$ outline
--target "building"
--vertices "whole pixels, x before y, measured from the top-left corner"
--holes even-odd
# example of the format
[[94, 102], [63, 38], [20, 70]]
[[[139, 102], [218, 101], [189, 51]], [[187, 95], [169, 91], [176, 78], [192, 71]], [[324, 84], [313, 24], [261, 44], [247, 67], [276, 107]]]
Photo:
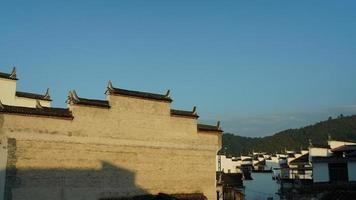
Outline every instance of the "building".
[[356, 143], [343, 141], [329, 140], [328, 145], [326, 156], [312, 156], [313, 170], [313, 179], [314, 183], [321, 183], [342, 184], [356, 182]]
[[244, 188], [242, 178], [243, 178], [241, 173], [231, 173], [217, 172], [216, 175], [217, 187], [217, 191], [216, 196], [217, 194], [217, 200], [244, 200]]
[[290, 179], [303, 180], [312, 180], [312, 168], [311, 163], [309, 160], [309, 153], [302, 155], [297, 158], [293, 160], [289, 163], [289, 177]]
[[281, 190], [283, 194], [289, 194], [291, 190], [296, 189], [302, 193], [309, 193], [336, 190], [354, 191], [356, 188], [356, 143], [351, 141], [340, 141], [329, 139], [327, 144], [313, 144], [310, 140], [309, 153], [303, 154], [307, 151], [301, 151], [301, 156], [290, 161], [281, 164], [281, 179], [280, 177]]
[[29, 93], [31, 92], [29, 92], [17, 91], [17, 83], [18, 79], [17, 77], [16, 68], [14, 67], [11, 73], [4, 73], [0, 72], [0, 99], [2, 103], [2, 104], [6, 105], [26, 107], [30, 107], [34, 108], [37, 106], [37, 102], [39, 102], [41, 106], [50, 107], [51, 105], [51, 100], [48, 88], [44, 94]]
[[280, 155], [279, 160], [281, 169], [280, 170], [279, 178], [280, 178], [286, 181], [291, 182], [303, 180], [308, 180], [308, 181], [312, 179], [312, 172], [311, 163], [309, 160], [309, 151], [300, 149], [302, 150], [298, 151], [284, 151], [287, 153], [284, 155]]
[[234, 173], [239, 173], [241, 172], [239, 168], [241, 165], [241, 159], [238, 157], [237, 157], [230, 155], [218, 154], [216, 157], [216, 170], [217, 172]]
[[170, 194], [194, 194], [199, 193], [210, 199], [216, 199], [215, 165], [217, 152], [221, 147], [221, 135], [222, 131], [220, 125], [206, 125], [198, 123], [198, 117], [196, 109], [189, 111], [172, 109], [170, 92], [159, 94], [127, 90], [115, 87], [109, 82], [106, 92], [106, 100], [99, 100], [80, 97], [75, 91], [69, 91], [67, 103], [68, 108], [53, 108], [48, 105], [49, 95], [39, 98], [24, 97], [30, 102], [17, 102], [16, 88], [17, 75], [14, 71], [10, 74], [1, 73], [0, 80], [0, 91], [6, 91], [6, 95], [0, 97], [0, 170], [0, 198], [16, 200], [26, 199], [47, 200], [72, 200], [84, 199], [88, 200], [136, 196], [140, 195], [161, 193]]

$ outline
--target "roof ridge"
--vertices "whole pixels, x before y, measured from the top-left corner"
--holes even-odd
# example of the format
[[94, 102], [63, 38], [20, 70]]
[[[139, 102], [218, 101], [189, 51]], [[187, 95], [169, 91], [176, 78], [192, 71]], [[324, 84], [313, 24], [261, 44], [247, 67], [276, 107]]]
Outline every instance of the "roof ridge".
[[210, 131], [223, 132], [223, 129], [222, 131], [220, 124], [220, 120], [219, 122], [218, 120], [217, 125], [213, 126], [215, 125], [210, 125], [198, 123], [197, 125], [198, 131]]
[[184, 116], [199, 118], [198, 114], [197, 113], [197, 109], [195, 105], [191, 111], [176, 109], [172, 109], [170, 110], [171, 114], [171, 115]]
[[12, 73], [8, 73], [0, 72], [0, 78], [4, 78], [14, 80], [18, 80], [17, 77], [16, 71], [16, 67], [13, 67], [12, 71], [10, 72]]
[[69, 91], [67, 101], [66, 99], [66, 103], [70, 104], [74, 104], [88, 106], [99, 107], [108, 108], [112, 107], [109, 105], [109, 101], [105, 100], [94, 99], [82, 98], [78, 96], [75, 90], [71, 90], [73, 91]]
[[17, 106], [8, 105], [2, 104], [0, 101], [0, 113], [8, 113], [23, 114], [28, 115], [47, 116], [57, 117], [68, 118], [74, 118], [71, 112], [68, 108], [61, 108], [45, 107], [40, 105], [36, 105], [36, 108], [31, 107]]
[[52, 100], [49, 93], [49, 89], [48, 87], [45, 93], [46, 94], [40, 94], [32, 92], [26, 92], [20, 91], [16, 91], [15, 95], [19, 97], [21, 97], [35, 99], [50, 101], [52, 101]]
[[170, 96], [170, 90], [166, 90], [168, 91], [164, 94], [155, 93], [142, 91], [131, 90], [114, 87], [111, 81], [109, 81], [108, 84], [107, 89], [105, 93], [111, 95], [120, 95], [136, 97], [146, 99], [151, 99], [155, 100], [171, 102], [173, 101]]

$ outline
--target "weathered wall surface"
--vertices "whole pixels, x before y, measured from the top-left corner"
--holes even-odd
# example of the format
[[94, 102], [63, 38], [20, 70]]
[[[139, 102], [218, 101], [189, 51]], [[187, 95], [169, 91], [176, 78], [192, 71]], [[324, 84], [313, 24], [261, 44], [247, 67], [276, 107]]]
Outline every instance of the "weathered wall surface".
[[12, 80], [0, 78], [0, 91], [1, 91], [0, 95], [0, 99], [3, 104], [12, 105], [14, 104], [15, 100], [14, 100], [16, 89], [16, 80]]
[[2, 137], [0, 132], [0, 200], [3, 200], [4, 196], [5, 186], [5, 180], [6, 172], [5, 174], [7, 162], [7, 142], [6, 138]]
[[101, 197], [112, 197], [162, 192], [167, 193], [203, 193], [210, 199], [215, 199], [215, 156], [221, 142], [220, 135], [209, 132], [197, 132], [197, 123], [195, 118], [178, 117], [170, 116], [170, 103], [120, 96], [109, 96], [111, 108], [106, 109], [73, 105], [71, 109], [74, 116], [73, 120], [56, 119], [52, 118], [14, 115], [4, 115], [4, 122], [3, 131], [7, 137], [16, 139], [16, 152], [11, 162], [16, 168], [16, 182], [12, 190], [12, 196], [14, 200], [23, 199], [70, 199], [97, 199]]
[[1, 131], [4, 129], [2, 129], [4, 121], [4, 116], [0, 115], [0, 200], [3, 200], [4, 196], [5, 182], [5, 178], [6, 172], [5, 174], [7, 162], [7, 142], [6, 137], [5, 137], [3, 132]]

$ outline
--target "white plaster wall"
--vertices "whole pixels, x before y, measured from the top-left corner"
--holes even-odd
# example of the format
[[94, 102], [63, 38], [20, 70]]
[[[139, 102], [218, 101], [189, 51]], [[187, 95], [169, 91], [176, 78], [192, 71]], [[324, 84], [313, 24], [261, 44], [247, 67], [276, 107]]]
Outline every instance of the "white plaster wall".
[[278, 163], [279, 160], [278, 157], [271, 157], [271, 160], [274, 162]]
[[[230, 158], [226, 158], [226, 156], [225, 155], [221, 155], [221, 170], [225, 172], [226, 173], [228, 173], [230, 169], [230, 173], [238, 173], [239, 171], [237, 169], [238, 166], [241, 165], [241, 161], [232, 161], [232, 159]], [[216, 171], [218, 171], [218, 157], [220, 156], [216, 156]]]
[[2, 103], [8, 105], [13, 105], [15, 102], [15, 98], [14, 100], [16, 89], [16, 80], [12, 80], [8, 79], [0, 78], [0, 99]]
[[[16, 80], [12, 80], [8, 79], [0, 78], [0, 99], [3, 104], [8, 105], [18, 106], [27, 107], [36, 107], [36, 99], [27, 98], [21, 97], [17, 97], [16, 94]], [[46, 107], [50, 107], [51, 105], [51, 101], [46, 101], [40, 100], [41, 105]]]
[[326, 163], [313, 163], [313, 181], [314, 183], [323, 182], [329, 182], [329, 173], [328, 164]]
[[3, 200], [4, 198], [5, 180], [6, 173], [7, 155], [7, 150], [6, 146], [7, 142], [5, 137], [1, 139], [0, 140], [0, 200]]
[[[37, 100], [35, 99], [21, 97], [17, 97], [16, 95], [15, 100], [13, 105], [25, 107], [31, 107], [35, 108], [37, 103]], [[46, 101], [40, 100], [40, 104], [45, 107], [51, 107], [51, 101]]]
[[232, 171], [232, 166], [233, 168], [232, 159], [230, 158], [226, 158], [225, 156], [221, 156], [221, 170], [225, 172], [226, 173], [230, 170], [231, 173]]
[[230, 161], [232, 162], [232, 166], [231, 171], [233, 173], [237, 173], [238, 172], [237, 168], [239, 164], [240, 165], [242, 164], [237, 161]]
[[331, 156], [332, 153], [331, 153], [329, 149], [325, 148], [315, 148], [313, 147], [309, 149], [309, 161], [312, 161], [312, 157], [326, 157]]
[[356, 181], [356, 162], [354, 161], [352, 162], [348, 162], [348, 171], [349, 181]]

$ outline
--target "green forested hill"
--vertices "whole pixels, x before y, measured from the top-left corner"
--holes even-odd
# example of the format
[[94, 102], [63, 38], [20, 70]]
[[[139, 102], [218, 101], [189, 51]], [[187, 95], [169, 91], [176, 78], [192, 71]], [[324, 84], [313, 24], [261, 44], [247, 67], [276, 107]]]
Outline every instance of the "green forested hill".
[[286, 149], [284, 148], [298, 150], [302, 147], [305, 148], [309, 146], [309, 139], [311, 139], [313, 143], [325, 145], [329, 134], [333, 139], [346, 140], [356, 140], [356, 115], [344, 117], [342, 116], [336, 119], [330, 119], [326, 121], [320, 122], [313, 125], [297, 129], [290, 129], [274, 134], [275, 135], [259, 138], [244, 137], [228, 133], [223, 134], [222, 140], [223, 146], [222, 150], [226, 147], [226, 152], [235, 155], [240, 155], [240, 153], [246, 153], [254, 151], [260, 151], [273, 153], [279, 151]]

